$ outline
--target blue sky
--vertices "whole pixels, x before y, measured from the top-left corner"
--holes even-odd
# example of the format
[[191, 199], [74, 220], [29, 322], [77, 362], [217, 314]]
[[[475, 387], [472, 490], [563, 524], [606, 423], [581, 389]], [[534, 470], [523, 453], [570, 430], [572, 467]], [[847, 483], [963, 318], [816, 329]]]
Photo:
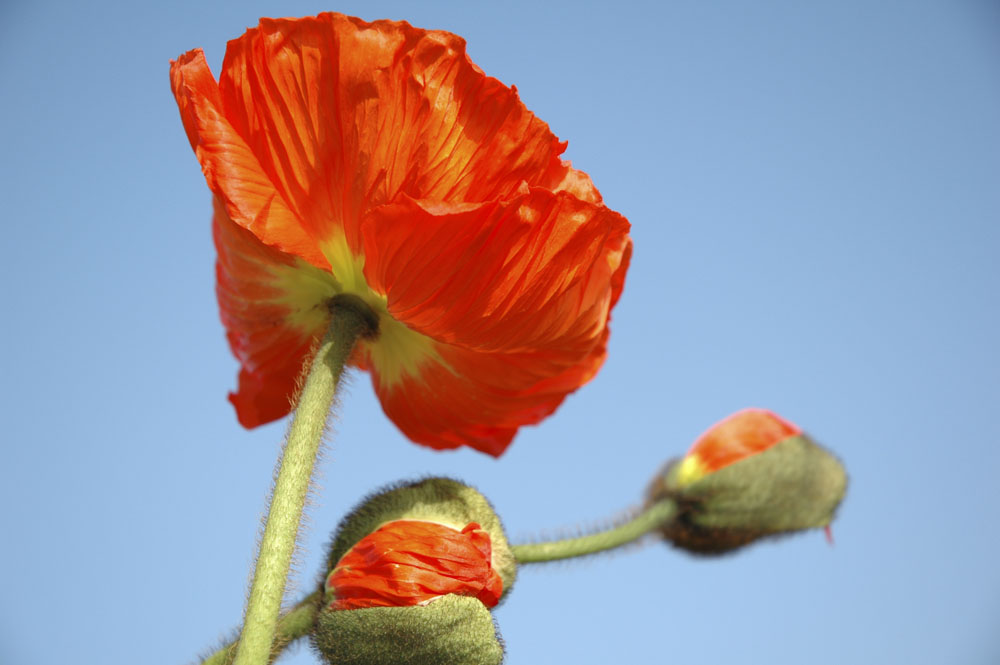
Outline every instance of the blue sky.
[[[4, 131], [0, 168], [5, 256], [0, 390], [3, 426], [0, 663], [188, 663], [238, 625], [258, 526], [284, 424], [244, 431], [225, 400], [238, 369], [225, 344], [214, 299], [209, 193], [184, 135], [167, 80], [168, 59], [199, 45], [217, 73], [226, 43], [263, 16], [300, 16], [329, 10], [453, 31], [468, 39], [470, 57], [489, 74], [517, 87], [525, 103], [570, 144], [566, 156], [592, 176], [608, 204], [631, 219], [636, 255], [614, 317], [609, 358], [603, 371], [542, 425], [524, 429], [499, 461], [471, 451], [441, 454], [413, 446], [383, 416], [365, 375], [353, 376], [325, 460], [298, 562], [298, 590], [312, 586], [330, 530], [358, 499], [384, 483], [431, 474], [463, 478], [490, 497], [515, 542], [592, 528], [638, 502], [649, 477], [714, 421], [743, 406], [769, 407], [802, 426], [844, 459], [852, 479], [830, 548], [817, 531], [714, 560], [692, 559], [657, 543], [605, 557], [523, 570], [513, 594], [495, 613], [512, 665], [532, 663], [697, 662], [977, 664], [1000, 663], [999, 489], [1000, 276], [1000, 9], [985, 0], [882, 2], [459, 3], [353, 2], [65, 3], [7, 0], [0, 5], [0, 117]], [[286, 662], [316, 663], [306, 647]]]

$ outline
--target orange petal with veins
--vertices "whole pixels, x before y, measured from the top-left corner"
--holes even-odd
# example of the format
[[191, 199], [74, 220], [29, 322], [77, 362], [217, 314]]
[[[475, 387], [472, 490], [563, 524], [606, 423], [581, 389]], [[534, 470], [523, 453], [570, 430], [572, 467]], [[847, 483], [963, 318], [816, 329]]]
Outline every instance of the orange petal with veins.
[[337, 596], [329, 608], [335, 610], [348, 610], [375, 607], [396, 607], [421, 605], [448, 593], [477, 597], [489, 608], [497, 604], [503, 591], [503, 581], [492, 566], [492, 546], [489, 534], [476, 523], [470, 523], [461, 530], [433, 522], [410, 520], [397, 520], [384, 525], [355, 544], [338, 562], [327, 578], [326, 588]]

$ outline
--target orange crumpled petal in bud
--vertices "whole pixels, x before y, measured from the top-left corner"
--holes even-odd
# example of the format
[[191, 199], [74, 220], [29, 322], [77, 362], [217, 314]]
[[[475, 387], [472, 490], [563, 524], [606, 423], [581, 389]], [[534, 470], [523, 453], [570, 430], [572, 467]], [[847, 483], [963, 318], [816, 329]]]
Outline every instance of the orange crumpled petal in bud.
[[327, 578], [326, 589], [337, 596], [330, 606], [331, 610], [345, 610], [375, 607], [395, 607], [420, 605], [447, 594], [474, 596], [490, 608], [497, 604], [503, 591], [502, 579], [492, 566], [492, 546], [489, 534], [476, 523], [470, 523], [460, 531], [442, 524], [413, 520], [397, 520], [384, 525], [358, 542], [338, 562]]
[[336, 13], [300, 19], [265, 19], [229, 44], [217, 79], [198, 48], [171, 61], [170, 78], [184, 128], [214, 198], [217, 297], [229, 344], [241, 365], [237, 390], [230, 396], [240, 423], [251, 429], [289, 414], [304, 361], [329, 325], [329, 303], [338, 295], [352, 295], [367, 305], [378, 320], [378, 334], [358, 341], [351, 363], [370, 372], [374, 388], [388, 417], [413, 441], [439, 450], [467, 446], [499, 457], [522, 426], [539, 423], [598, 372], [606, 357], [610, 313], [621, 293], [632, 250], [628, 220], [606, 206], [589, 177], [560, 156], [567, 147], [521, 101], [516, 90], [487, 75], [470, 60], [460, 36], [390, 21], [365, 22]]
[[711, 427], [695, 442], [682, 462], [679, 477], [683, 482], [688, 483], [752, 455], [761, 452], [790, 437], [801, 433], [801, 429], [768, 410], [757, 408], [748, 408], [731, 415]]

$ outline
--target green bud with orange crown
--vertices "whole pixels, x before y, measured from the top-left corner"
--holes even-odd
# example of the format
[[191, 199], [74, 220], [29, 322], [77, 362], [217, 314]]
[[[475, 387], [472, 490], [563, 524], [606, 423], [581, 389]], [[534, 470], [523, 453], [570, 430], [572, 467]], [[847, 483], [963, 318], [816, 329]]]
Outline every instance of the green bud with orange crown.
[[843, 466], [834, 456], [811, 440], [795, 425], [764, 409], [744, 409], [716, 424], [698, 439], [684, 458], [672, 462], [653, 480], [647, 494], [648, 504], [668, 498], [677, 503], [678, 513], [660, 529], [666, 539], [675, 546], [699, 554], [719, 554], [731, 551], [762, 538], [813, 528], [828, 528], [846, 491], [847, 478]]
[[342, 522], [331, 545], [321, 607], [313, 637], [314, 646], [332, 665], [499, 665], [504, 651], [490, 611], [513, 586], [517, 566], [497, 515], [481, 493], [454, 480], [435, 478], [396, 487], [370, 497]]

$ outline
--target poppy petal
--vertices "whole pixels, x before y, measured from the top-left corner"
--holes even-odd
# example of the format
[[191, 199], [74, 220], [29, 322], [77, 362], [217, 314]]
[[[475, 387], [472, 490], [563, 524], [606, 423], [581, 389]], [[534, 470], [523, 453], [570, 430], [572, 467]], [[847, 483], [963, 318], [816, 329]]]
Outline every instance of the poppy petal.
[[565, 358], [543, 353], [485, 353], [443, 344], [435, 345], [433, 354], [423, 358], [417, 374], [402, 373], [392, 381], [383, 380], [376, 363], [372, 363], [373, 384], [386, 415], [414, 442], [437, 449], [448, 449], [467, 446], [496, 457], [503, 453], [521, 426], [535, 424], [554, 412], [566, 396], [594, 377], [606, 358], [606, 332], [591, 351], [573, 365], [565, 366]]
[[264, 19], [242, 37], [229, 43], [218, 86], [228, 119], [246, 141], [275, 188], [317, 239], [338, 243], [342, 236], [355, 255], [359, 247], [358, 224], [367, 210], [393, 200], [399, 194], [446, 201], [485, 201], [513, 194], [522, 182], [551, 189], [565, 189], [590, 202], [601, 198], [587, 177], [559, 158], [565, 147], [542, 121], [524, 107], [515, 90], [486, 75], [466, 56], [464, 39], [450, 33], [417, 29], [404, 22], [378, 21], [372, 23], [330, 13], [303, 19]]
[[228, 215], [223, 204], [216, 197], [213, 232], [218, 253], [216, 290], [222, 319], [232, 351], [241, 364], [238, 391], [229, 395], [241, 424], [249, 428], [278, 419], [289, 413], [304, 360], [327, 327], [329, 312], [323, 305], [337, 292], [337, 284], [330, 273], [311, 266], [303, 260], [262, 244], [253, 234], [234, 222]]
[[424, 604], [446, 594], [457, 594], [478, 597], [488, 608], [497, 605], [503, 590], [503, 581], [492, 565], [492, 545], [489, 534], [476, 523], [470, 523], [460, 530], [439, 523], [413, 520], [396, 520], [385, 524], [359, 541], [338, 562], [327, 578], [325, 588], [336, 595], [329, 608], [336, 610], [348, 610], [375, 607], [398, 607]]
[[767, 449], [788, 438], [801, 433], [801, 428], [768, 410], [757, 408], [747, 408], [729, 416], [711, 427], [697, 439], [681, 463], [678, 476], [685, 482], [690, 482]]
[[589, 354], [607, 327], [609, 313], [621, 291], [631, 251], [627, 220], [606, 207], [582, 201], [569, 194], [527, 188], [511, 200], [477, 205], [450, 205], [406, 199], [373, 211], [364, 222], [365, 277], [371, 289], [386, 296], [389, 315], [416, 331], [441, 342], [481, 352], [521, 353], [532, 350], [571, 365]]
[[211, 190], [223, 203], [231, 219], [252, 232], [264, 243], [301, 257], [319, 268], [329, 267], [327, 261], [272, 184], [248, 146], [232, 127], [224, 115], [218, 87], [208, 67], [201, 49], [195, 49], [172, 61], [170, 72], [171, 84], [187, 135]]

